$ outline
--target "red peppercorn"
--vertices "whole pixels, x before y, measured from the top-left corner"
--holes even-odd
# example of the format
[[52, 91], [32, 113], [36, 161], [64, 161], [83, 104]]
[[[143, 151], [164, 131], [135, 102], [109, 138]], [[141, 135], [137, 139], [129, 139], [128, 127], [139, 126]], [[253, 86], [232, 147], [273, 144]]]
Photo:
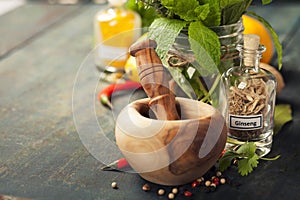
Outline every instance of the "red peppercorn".
[[200, 183], [199, 181], [194, 181], [194, 183], [193, 181], [191, 185], [192, 187], [193, 188], [197, 187]]
[[184, 194], [185, 197], [189, 197], [192, 196], [192, 192], [188, 191], [185, 191]]
[[212, 184], [213, 182], [216, 186], [219, 185], [220, 181], [218, 177], [214, 177], [212, 180]]

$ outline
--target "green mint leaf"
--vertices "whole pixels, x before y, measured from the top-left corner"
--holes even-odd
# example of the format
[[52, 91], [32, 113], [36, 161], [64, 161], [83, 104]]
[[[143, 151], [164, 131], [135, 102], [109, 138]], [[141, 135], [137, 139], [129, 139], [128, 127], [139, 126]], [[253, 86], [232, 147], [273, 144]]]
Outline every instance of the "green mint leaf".
[[238, 166], [238, 171], [242, 176], [246, 176], [247, 175], [253, 171], [253, 168], [257, 167], [257, 166], [259, 162], [258, 163], [259, 156], [256, 154], [255, 154], [251, 157], [244, 158], [240, 160], [239, 159]]
[[180, 20], [163, 18], [158, 18], [154, 20], [149, 29], [149, 32], [148, 37], [156, 41], [157, 45], [156, 51], [161, 59], [164, 59], [172, 45], [174, 44], [176, 38], [180, 32], [187, 24], [188, 23]]
[[209, 13], [206, 17], [206, 19], [202, 19], [203, 23], [207, 26], [210, 27], [215, 26], [219, 26], [221, 22], [221, 11], [220, 7], [219, 0], [202, 0], [201, 2], [205, 4], [205, 5], [209, 5]]
[[210, 6], [209, 4], [206, 4], [196, 7], [194, 11], [197, 16], [197, 19], [203, 21], [206, 19], [207, 19], [207, 18], [210, 13]]
[[233, 159], [239, 156], [237, 155], [239, 154], [234, 153], [236, 152], [227, 151], [219, 160], [219, 167], [220, 171], [224, 171], [230, 166]]
[[207, 15], [209, 12], [209, 6], [207, 5], [199, 5], [199, 2], [196, 0], [183, 1], [173, 0], [161, 0], [161, 4], [165, 7], [170, 11], [177, 15], [182, 19], [186, 21], [195, 21], [201, 19], [201, 20], [205, 19]]
[[129, 0], [125, 3], [124, 7], [125, 5], [125, 9], [126, 8], [136, 11], [138, 10], [138, 4], [136, 4], [135, 0]]
[[272, 37], [277, 53], [278, 64], [278, 68], [281, 69], [282, 65], [282, 46], [279, 40], [278, 36], [270, 24], [262, 17], [251, 11], [247, 12], [247, 13], [253, 16], [257, 19], [262, 23], [264, 24], [264, 25], [269, 31]]
[[125, 7], [129, 9], [134, 11], [140, 15], [142, 20], [142, 27], [149, 27], [151, 23], [152, 23], [154, 19], [158, 17], [158, 16], [154, 8], [152, 7], [146, 7], [146, 6], [143, 1], [138, 1], [136, 4], [136, 0], [128, 0], [125, 5]]
[[253, 142], [247, 142], [243, 144], [237, 149], [237, 151], [236, 152], [243, 157], [253, 157], [255, 155], [256, 147], [255, 143]]
[[240, 0], [220, 0], [219, 3], [220, 1], [220, 6], [222, 9], [230, 5], [237, 4], [235, 3], [239, 3], [242, 1]]
[[218, 38], [217, 34], [210, 29], [205, 26], [200, 22], [192, 22], [189, 26], [188, 31], [189, 37], [189, 41], [191, 48], [194, 53], [196, 60], [198, 64], [193, 64], [196, 70], [200, 73], [204, 70], [203, 69], [207, 71], [208, 73], [212, 73], [217, 71], [219, 63], [220, 63], [220, 42]]
[[285, 124], [293, 119], [292, 114], [292, 110], [290, 105], [286, 104], [278, 104], [275, 106], [274, 123], [274, 134], [277, 134], [281, 129], [284, 125]]
[[264, 5], [268, 4], [272, 2], [272, 0], [262, 0], [262, 4]]
[[241, 0], [233, 0], [231, 1], [223, 1], [223, 3], [221, 3], [222, 14], [221, 25], [227, 25], [235, 23], [239, 21], [242, 16], [246, 11], [246, 10], [249, 5], [249, 1]]

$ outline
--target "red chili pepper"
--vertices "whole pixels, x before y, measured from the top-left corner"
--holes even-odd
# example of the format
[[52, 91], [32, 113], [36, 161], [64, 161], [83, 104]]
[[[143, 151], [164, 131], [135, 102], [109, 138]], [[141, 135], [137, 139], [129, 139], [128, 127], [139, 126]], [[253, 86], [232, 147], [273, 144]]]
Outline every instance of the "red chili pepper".
[[226, 149], [224, 149], [221, 153], [219, 158], [224, 157], [222, 156], [226, 153]]
[[125, 158], [121, 158], [121, 159], [115, 161], [111, 163], [106, 166], [102, 167], [101, 169], [105, 171], [120, 170], [125, 168], [130, 167], [130, 166], [126, 159]]
[[110, 85], [106, 87], [98, 93], [98, 99], [102, 104], [107, 106], [112, 109], [113, 107], [110, 101], [110, 98], [114, 91], [115, 92], [124, 90], [137, 89], [141, 87], [141, 84], [137, 82], [129, 80], [123, 83], [115, 83]]
[[129, 164], [125, 158], [121, 158], [120, 160], [119, 158], [117, 165], [118, 169], [121, 169], [129, 166]]

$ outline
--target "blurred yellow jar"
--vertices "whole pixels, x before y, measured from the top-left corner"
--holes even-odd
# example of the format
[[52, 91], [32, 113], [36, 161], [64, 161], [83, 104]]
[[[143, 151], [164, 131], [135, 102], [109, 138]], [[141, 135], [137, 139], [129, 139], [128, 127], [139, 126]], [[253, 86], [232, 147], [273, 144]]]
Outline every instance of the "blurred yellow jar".
[[126, 61], [129, 57], [128, 50], [132, 43], [134, 43], [141, 34], [141, 20], [140, 16], [136, 13], [123, 7], [124, 0], [110, 0], [111, 7], [100, 11], [97, 13], [94, 19], [95, 49], [95, 62], [98, 68], [109, 71], [113, 72], [118, 71], [123, 71]]

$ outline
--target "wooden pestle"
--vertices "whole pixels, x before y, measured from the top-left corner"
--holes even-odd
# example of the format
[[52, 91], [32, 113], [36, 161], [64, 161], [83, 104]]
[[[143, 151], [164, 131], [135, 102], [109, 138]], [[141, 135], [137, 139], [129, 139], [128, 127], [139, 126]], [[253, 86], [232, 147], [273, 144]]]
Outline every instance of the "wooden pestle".
[[157, 46], [155, 41], [147, 39], [140, 42], [133, 44], [130, 48], [130, 54], [136, 58], [136, 63], [138, 68], [140, 80], [142, 86], [147, 95], [150, 99], [149, 106], [154, 113], [157, 119], [162, 120], [178, 120], [179, 116], [176, 109], [175, 98], [174, 94], [170, 91], [169, 86], [169, 79], [167, 75], [164, 70], [162, 63], [155, 51], [156, 46]]

